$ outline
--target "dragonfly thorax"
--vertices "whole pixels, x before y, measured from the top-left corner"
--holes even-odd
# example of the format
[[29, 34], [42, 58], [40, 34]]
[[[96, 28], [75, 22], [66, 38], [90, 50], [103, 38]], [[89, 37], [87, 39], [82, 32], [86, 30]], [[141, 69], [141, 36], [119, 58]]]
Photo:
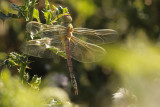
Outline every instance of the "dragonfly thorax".
[[73, 27], [71, 23], [66, 23], [67, 30], [66, 28], [67, 32], [67, 35], [66, 35], [68, 39], [71, 38], [73, 30]]

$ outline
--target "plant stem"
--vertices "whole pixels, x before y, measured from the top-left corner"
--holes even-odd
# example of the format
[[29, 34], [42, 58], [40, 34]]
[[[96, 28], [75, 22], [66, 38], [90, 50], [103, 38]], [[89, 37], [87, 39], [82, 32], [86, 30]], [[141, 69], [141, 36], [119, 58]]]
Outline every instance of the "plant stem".
[[25, 71], [26, 69], [26, 65], [25, 64], [21, 64], [19, 72], [20, 74], [20, 78], [22, 82], [23, 85], [23, 80]]
[[25, 0], [25, 6], [28, 6], [30, 1], [31, 0]]
[[32, 2], [30, 12], [29, 21], [32, 21], [33, 20], [33, 16], [35, 5], [35, 1], [37, 0], [32, 0]]

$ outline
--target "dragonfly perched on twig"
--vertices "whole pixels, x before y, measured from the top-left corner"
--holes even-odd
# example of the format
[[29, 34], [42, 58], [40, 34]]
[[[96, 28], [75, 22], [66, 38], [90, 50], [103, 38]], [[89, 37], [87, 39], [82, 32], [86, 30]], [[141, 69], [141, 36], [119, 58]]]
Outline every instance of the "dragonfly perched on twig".
[[30, 32], [33, 37], [38, 35], [41, 39], [30, 40], [25, 43], [21, 48], [22, 52], [28, 55], [39, 57], [50, 58], [54, 58], [56, 54], [52, 51], [51, 52], [51, 48], [57, 48], [57, 53], [60, 52], [65, 52], [68, 65], [70, 73], [71, 80], [73, 84], [73, 88], [74, 88], [76, 94], [78, 95], [78, 91], [77, 84], [73, 71], [71, 58], [81, 62], [85, 62], [89, 63], [90, 62], [94, 62], [100, 59], [101, 56], [106, 52], [105, 49], [95, 44], [107, 43], [115, 41], [118, 37], [118, 33], [114, 30], [110, 29], [104, 29], [96, 30], [85, 28], [73, 28], [72, 23], [71, 25], [72, 19], [72, 17], [68, 14], [66, 14], [61, 17], [63, 20], [61, 25], [48, 25], [33, 21], [29, 22], [26, 26], [27, 31]]

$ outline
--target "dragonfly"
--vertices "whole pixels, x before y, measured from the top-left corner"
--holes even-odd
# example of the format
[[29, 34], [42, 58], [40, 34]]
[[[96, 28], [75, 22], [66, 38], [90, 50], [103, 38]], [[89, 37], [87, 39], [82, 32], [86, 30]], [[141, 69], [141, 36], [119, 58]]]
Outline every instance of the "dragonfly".
[[[76, 95], [78, 95], [78, 88], [76, 80], [74, 74], [73, 69], [73, 65], [71, 59], [74, 59], [78, 61], [86, 63], [95, 62], [99, 60], [106, 52], [106, 50], [100, 46], [98, 45], [101, 44], [110, 43], [118, 39], [118, 35], [117, 31], [110, 29], [101, 29], [97, 30], [85, 28], [73, 28], [72, 23], [72, 18], [70, 14], [66, 14], [61, 17], [62, 19], [62, 23], [58, 25], [48, 25], [33, 21], [27, 23], [26, 28], [26, 29], [31, 35], [31, 37], [36, 37], [37, 35], [41, 38], [38, 39], [30, 40], [24, 43], [21, 48], [22, 52], [25, 54], [32, 56], [44, 58], [52, 58], [57, 57], [54, 55], [59, 52], [64, 52], [66, 55], [67, 62], [70, 74], [71, 81]], [[52, 48], [56, 48], [58, 52], [54, 52], [50, 50]]]

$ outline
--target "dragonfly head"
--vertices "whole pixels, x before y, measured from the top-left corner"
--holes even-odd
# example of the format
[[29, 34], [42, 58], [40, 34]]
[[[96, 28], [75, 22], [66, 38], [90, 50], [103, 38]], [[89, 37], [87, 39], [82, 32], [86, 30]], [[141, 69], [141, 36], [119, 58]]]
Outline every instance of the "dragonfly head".
[[72, 21], [72, 16], [71, 18], [70, 14], [64, 14], [62, 17], [62, 22], [65, 23], [71, 23]]

